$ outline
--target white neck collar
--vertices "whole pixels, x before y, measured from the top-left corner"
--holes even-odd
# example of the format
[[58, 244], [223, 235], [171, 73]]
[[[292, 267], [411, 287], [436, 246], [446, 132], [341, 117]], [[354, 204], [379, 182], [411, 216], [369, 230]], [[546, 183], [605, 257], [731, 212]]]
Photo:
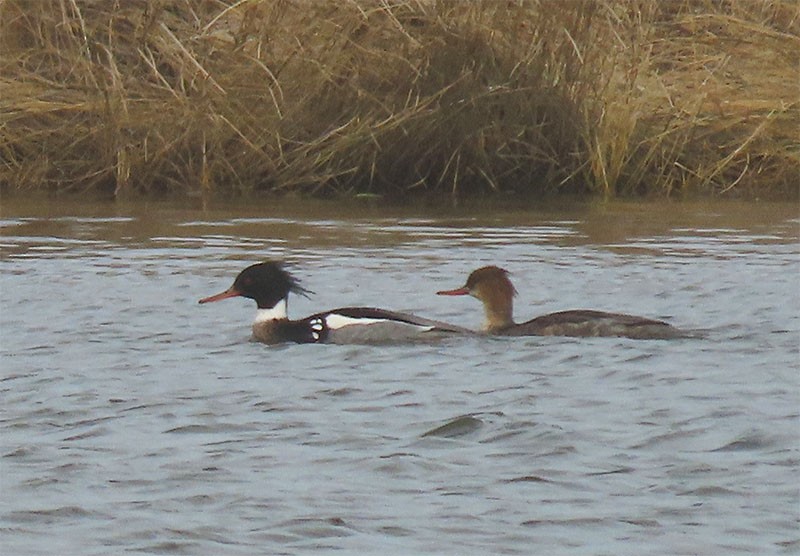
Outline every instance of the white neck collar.
[[287, 319], [287, 299], [281, 299], [273, 308], [258, 308], [256, 314], [254, 323], [266, 322], [266, 321]]

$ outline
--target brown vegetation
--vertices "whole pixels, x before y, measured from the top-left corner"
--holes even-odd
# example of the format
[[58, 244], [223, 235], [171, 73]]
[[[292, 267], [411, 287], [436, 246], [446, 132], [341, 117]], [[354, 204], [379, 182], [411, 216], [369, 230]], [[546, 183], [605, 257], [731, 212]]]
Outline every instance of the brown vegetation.
[[796, 196], [800, 171], [800, 4], [793, 0], [599, 0], [589, 1], [521, 0], [6, 0], [0, 4], [0, 184], [3, 190], [102, 191], [119, 195], [135, 193], [240, 194], [258, 192], [344, 195], [367, 192], [404, 198], [427, 192], [467, 195], [491, 190], [536, 195], [552, 192], [593, 193], [609, 195], [697, 193]]

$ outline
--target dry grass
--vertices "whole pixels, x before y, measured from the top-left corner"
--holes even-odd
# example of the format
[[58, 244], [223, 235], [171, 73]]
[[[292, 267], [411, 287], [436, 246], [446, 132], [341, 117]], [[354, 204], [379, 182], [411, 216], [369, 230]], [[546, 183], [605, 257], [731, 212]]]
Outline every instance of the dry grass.
[[257, 192], [339, 195], [374, 193], [400, 198], [429, 193], [466, 195], [497, 191], [536, 195], [561, 192], [613, 195], [694, 193], [797, 196], [800, 171], [800, 4], [792, 0], [578, 1], [341, 0], [4, 0], [0, 7], [0, 186], [4, 190], [102, 191], [115, 194], [246, 194]]

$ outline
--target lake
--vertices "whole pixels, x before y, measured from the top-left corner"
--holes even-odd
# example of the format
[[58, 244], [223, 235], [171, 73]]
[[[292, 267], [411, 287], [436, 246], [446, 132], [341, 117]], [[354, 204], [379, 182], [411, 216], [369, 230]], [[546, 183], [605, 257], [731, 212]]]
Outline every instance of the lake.
[[[800, 220], [796, 203], [684, 202], [561, 203], [535, 208], [381, 208], [370, 205], [264, 200], [203, 207], [193, 202], [78, 203], [69, 199], [2, 199], [0, 250], [0, 395], [0, 545], [4, 554], [375, 554], [543, 554], [644, 555], [795, 554], [800, 552]], [[674, 340], [455, 337], [433, 342], [381, 345], [264, 345], [248, 341], [256, 304], [244, 298], [200, 306], [197, 299], [226, 289], [244, 266], [269, 258], [286, 260], [312, 296], [290, 298], [289, 312], [295, 318], [343, 305], [380, 306], [476, 328], [484, 319], [478, 300], [436, 296], [438, 290], [460, 287], [472, 269], [491, 263], [507, 268], [518, 291], [514, 311], [519, 321], [562, 309], [602, 309], [664, 319], [681, 328], [702, 331], [703, 337]]]

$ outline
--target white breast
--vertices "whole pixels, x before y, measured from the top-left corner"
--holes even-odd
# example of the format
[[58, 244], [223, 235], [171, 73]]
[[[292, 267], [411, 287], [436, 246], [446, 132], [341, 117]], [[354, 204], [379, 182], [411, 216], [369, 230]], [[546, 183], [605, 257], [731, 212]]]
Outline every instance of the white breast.
[[274, 307], [268, 309], [258, 308], [256, 314], [254, 324], [267, 321], [286, 319], [287, 317], [287, 303], [285, 299], [278, 302]]

